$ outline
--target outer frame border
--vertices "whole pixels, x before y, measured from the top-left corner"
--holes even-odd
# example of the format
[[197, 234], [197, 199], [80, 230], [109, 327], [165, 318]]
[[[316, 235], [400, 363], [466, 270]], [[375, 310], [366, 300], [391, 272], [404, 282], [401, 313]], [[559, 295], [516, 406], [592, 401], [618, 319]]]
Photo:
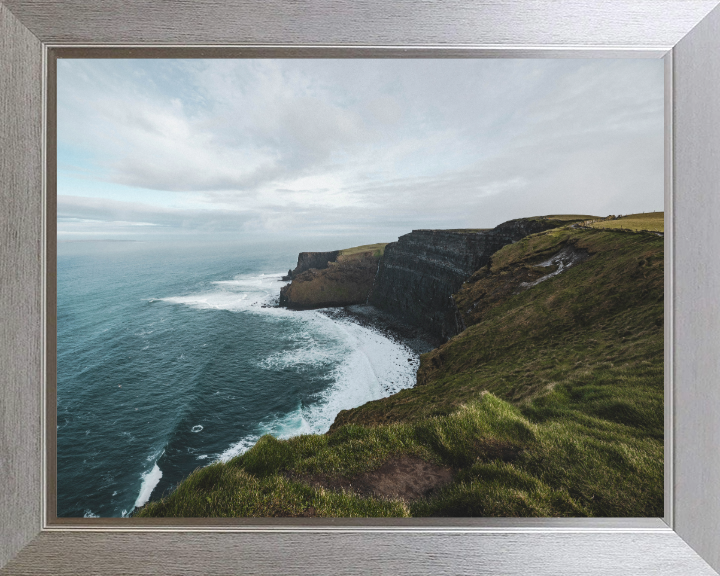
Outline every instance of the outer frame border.
[[[665, 49], [635, 48], [619, 48], [611, 50], [594, 50], [580, 47], [547, 49], [487, 47], [422, 47], [262, 46], [74, 46], [44, 45], [45, 109], [45, 210], [44, 214], [45, 314], [43, 325], [49, 327], [45, 332], [43, 447], [44, 469], [43, 528], [47, 530], [156, 530], [160, 529], [206, 531], [220, 530], [243, 531], [361, 531], [399, 529], [415, 532], [442, 531], [448, 532], [550, 530], [555, 531], [632, 530], [651, 531], [666, 530], [672, 525], [673, 507], [672, 441], [667, 442], [664, 474], [665, 506], [663, 518], [532, 519], [524, 518], [436, 518], [432, 519], [350, 518], [325, 519], [283, 518], [170, 518], [156, 519], [134, 518], [57, 518], [56, 449], [57, 438], [56, 337], [55, 322], [57, 311], [55, 274], [57, 249], [56, 212], [57, 189], [56, 110], [57, 60], [77, 58], [280, 58], [504, 58], [647, 58], [664, 60], [666, 111], [666, 165], [671, 165], [672, 71], [672, 54]], [[666, 364], [671, 365], [671, 325], [665, 326]], [[671, 179], [666, 179], [665, 199], [666, 211], [671, 212], [672, 194]], [[667, 310], [671, 310], [672, 302], [671, 276], [667, 274], [665, 290]], [[665, 374], [665, 397], [672, 398], [672, 370]], [[666, 429], [672, 430], [672, 403], [666, 403]], [[672, 252], [667, 250], [666, 267], [672, 269]], [[672, 245], [672, 230], [668, 225], [667, 244]]]
[[[667, 224], [666, 335], [666, 522], [657, 519], [555, 520], [492, 519], [408, 522], [339, 521], [328, 524], [273, 522], [199, 524], [163, 521], [146, 525], [144, 532], [101, 522], [94, 525], [57, 523], [44, 499], [47, 476], [41, 466], [43, 429], [51, 424], [43, 410], [43, 350], [53, 342], [54, 326], [48, 326], [43, 304], [53, 300], [54, 269], [43, 250], [53, 233], [54, 193], [48, 191], [46, 208], [42, 198], [54, 170], [54, 131], [43, 104], [54, 97], [54, 86], [43, 81], [53, 69], [53, 50], [103, 50], [86, 44], [114, 33], [130, 58], [148, 47], [122, 45], [123, 36], [134, 41], [133, 34], [96, 22], [86, 30], [85, 43], [56, 41], [78, 31], [62, 21], [63, 10], [92, 16], [93, 2], [46, 3], [34, 9], [30, 0], [0, 0], [0, 195], [0, 314], [0, 359], [3, 363], [0, 414], [0, 481], [7, 489], [0, 496], [0, 567], [20, 551], [2, 573], [52, 573], [143, 572], [156, 573], [245, 571], [315, 573], [366, 571], [409, 573], [434, 572], [526, 573], [529, 560], [535, 574], [585, 573], [622, 574], [713, 574], [692, 548], [714, 567], [719, 568], [720, 464], [713, 442], [720, 434], [719, 413], [720, 395], [709, 387], [720, 375], [716, 361], [720, 347], [713, 334], [720, 318], [713, 301], [720, 276], [712, 248], [719, 238], [712, 225], [712, 210], [720, 206], [715, 197], [720, 169], [713, 164], [720, 147], [720, 105], [711, 98], [720, 91], [720, 10], [716, 10], [689, 32], [718, 2], [661, 2], [643, 9], [656, 19], [640, 32], [627, 26], [627, 14], [600, 14], [580, 0], [564, 3], [563, 10], [601, 20], [587, 44], [577, 45], [577, 26], [553, 23], [552, 31], [531, 31], [536, 42], [528, 43], [526, 29], [516, 34], [525, 41], [514, 45], [500, 32], [512, 27], [514, 0], [502, 0], [501, 21], [481, 22], [483, 10], [499, 3], [461, 1], [448, 9], [450, 22], [459, 22], [473, 7], [480, 46], [462, 46], [463, 34], [443, 29], [438, 46], [408, 41], [407, 26], [389, 34], [394, 42], [362, 47], [352, 40], [324, 46], [325, 54], [386, 56], [459, 55], [515, 57], [657, 57], [665, 53], [666, 73], [666, 133], [666, 201]], [[323, 37], [332, 39], [332, 32], [321, 32], [309, 43], [237, 46], [240, 51], [316, 52]], [[264, 27], [278, 38], [298, 36], [303, 19], [285, 32], [268, 13]], [[192, 20], [166, 26], [176, 42], [162, 42], [166, 51], [194, 27]], [[384, 11], [376, 4], [364, 24], [370, 39], [386, 25], [372, 17]], [[124, 13], [123, 27], [142, 29], [142, 10]], [[551, 20], [554, 2], [544, 1], [535, 15]], [[193, 49], [213, 54], [219, 41]], [[633, 36], [625, 47], [617, 43], [618, 32]], [[246, 15], [263, 10], [246, 2], [241, 7]], [[692, 228], [701, 246], [686, 233]], [[163, 2], [147, 2], [156, 10]], [[52, 13], [60, 19], [54, 29]], [[155, 565], [144, 559], [155, 555]]]

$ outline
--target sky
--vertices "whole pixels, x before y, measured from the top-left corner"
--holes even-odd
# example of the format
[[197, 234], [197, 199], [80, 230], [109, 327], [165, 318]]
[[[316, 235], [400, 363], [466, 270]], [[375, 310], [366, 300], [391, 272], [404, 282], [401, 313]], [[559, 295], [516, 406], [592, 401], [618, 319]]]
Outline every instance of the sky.
[[221, 60], [92, 60], [62, 59], [58, 61], [58, 240], [151, 239], [287, 239], [316, 236], [389, 241], [418, 228], [487, 228], [517, 217], [557, 214], [624, 214], [663, 210], [663, 60], [622, 59], [562, 60], [465, 59], [289, 60], [267, 59]]

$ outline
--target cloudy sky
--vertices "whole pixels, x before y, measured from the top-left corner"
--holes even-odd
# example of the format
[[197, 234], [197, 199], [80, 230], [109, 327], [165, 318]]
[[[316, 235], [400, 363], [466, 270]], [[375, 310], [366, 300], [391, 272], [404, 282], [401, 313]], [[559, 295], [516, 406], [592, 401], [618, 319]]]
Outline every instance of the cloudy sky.
[[59, 60], [58, 65], [58, 239], [246, 237], [361, 236], [387, 241], [416, 228], [490, 227], [516, 217], [563, 213], [606, 215], [663, 209], [663, 62], [659, 60]]

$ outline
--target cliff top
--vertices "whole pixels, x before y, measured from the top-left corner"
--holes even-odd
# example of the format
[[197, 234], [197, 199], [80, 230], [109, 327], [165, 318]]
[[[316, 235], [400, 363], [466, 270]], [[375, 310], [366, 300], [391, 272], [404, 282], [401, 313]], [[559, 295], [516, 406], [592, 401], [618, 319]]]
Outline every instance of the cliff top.
[[664, 233], [664, 212], [650, 212], [621, 216], [612, 220], [606, 220], [590, 223], [589, 226], [602, 229], [620, 229], [636, 231], [648, 231]]
[[412, 230], [413, 233], [418, 232], [447, 232], [464, 234], [486, 232], [492, 229], [490, 228], [478, 228], [474, 229], [424, 229]]
[[377, 244], [364, 245], [341, 250], [339, 251], [339, 255], [346, 256], [346, 257], [351, 256], [358, 254], [372, 251], [374, 256], [379, 258], [384, 254], [384, 250], [388, 243], [375, 243]]
[[537, 217], [553, 220], [566, 221], [585, 220], [597, 220], [602, 217], [590, 215], [570, 214], [566, 214], [564, 215], [549, 215], [542, 217]]
[[534, 221], [551, 220], [571, 223], [576, 221], [599, 220], [599, 216], [585, 215], [567, 214], [565, 215], [552, 215], [527, 217], [515, 219], [503, 222], [494, 228], [472, 228], [450, 229], [415, 229], [411, 231], [414, 233], [422, 232], [431, 233], [447, 233], [470, 234], [487, 232], [499, 227], [520, 221]]

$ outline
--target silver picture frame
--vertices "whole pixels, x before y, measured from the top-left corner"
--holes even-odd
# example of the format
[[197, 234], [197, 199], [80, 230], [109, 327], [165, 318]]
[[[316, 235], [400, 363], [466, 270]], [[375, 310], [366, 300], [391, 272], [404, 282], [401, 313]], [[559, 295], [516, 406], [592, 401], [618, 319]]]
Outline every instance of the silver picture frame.
[[[720, 260], [717, 256], [720, 232], [712, 217], [720, 212], [720, 13], [718, 0], [620, 0], [601, 4], [591, 1], [458, 0], [451, 2], [310, 0], [303, 3], [251, 0], [213, 0], [200, 3], [154, 0], [0, 0], [0, 425], [0, 574], [187, 574], [267, 573], [290, 574], [495, 574], [710, 575], [720, 568], [720, 335]], [[113, 57], [179, 56], [348, 57], [623, 57], [664, 58], [666, 70], [666, 188], [665, 517], [628, 519], [415, 519], [388, 521], [365, 519], [167, 520], [57, 519], [54, 508], [54, 422], [52, 349], [54, 345], [54, 125], [51, 104], [54, 100], [54, 59], [58, 57], [101, 57], [111, 52]]]

